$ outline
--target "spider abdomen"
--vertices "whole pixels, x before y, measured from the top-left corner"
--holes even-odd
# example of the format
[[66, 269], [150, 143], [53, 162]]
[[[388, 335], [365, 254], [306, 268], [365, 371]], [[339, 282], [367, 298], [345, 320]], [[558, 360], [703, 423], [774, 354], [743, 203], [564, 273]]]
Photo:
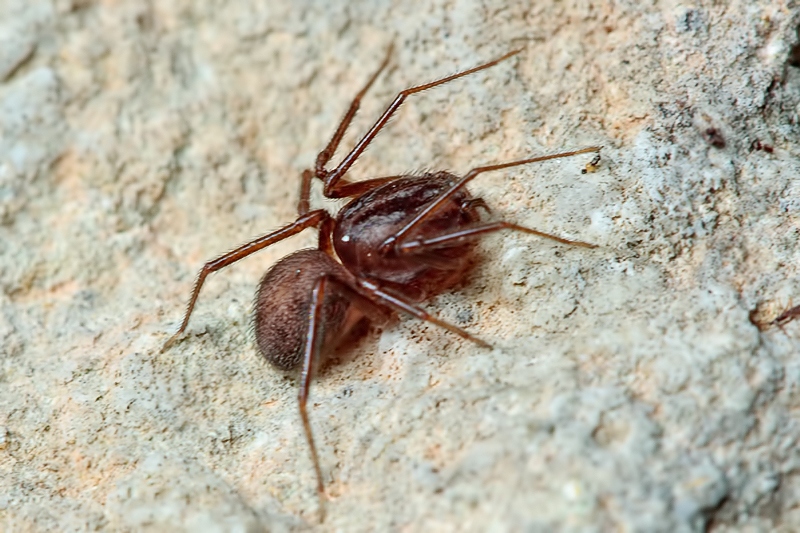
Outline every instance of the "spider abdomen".
[[[291, 370], [297, 367], [302, 360], [307, 338], [312, 291], [318, 279], [325, 274], [343, 280], [346, 276], [343, 267], [319, 249], [305, 249], [294, 253], [280, 260], [267, 271], [260, 282], [256, 297], [254, 323], [255, 335], [260, 352], [273, 365], [284, 370]], [[334, 347], [354, 321], [352, 314], [358, 312], [352, 304], [352, 299], [345, 296], [335, 286], [325, 294], [324, 309], [325, 336], [323, 340], [323, 349]]]

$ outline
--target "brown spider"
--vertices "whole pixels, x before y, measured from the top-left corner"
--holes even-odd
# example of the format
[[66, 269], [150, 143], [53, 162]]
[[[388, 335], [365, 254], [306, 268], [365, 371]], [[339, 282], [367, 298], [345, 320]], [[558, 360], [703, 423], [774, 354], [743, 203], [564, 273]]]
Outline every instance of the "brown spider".
[[[260, 282], [255, 304], [255, 336], [262, 355], [279, 370], [294, 370], [302, 363], [299, 408], [317, 479], [317, 490], [322, 504], [324, 493], [323, 479], [307, 411], [307, 402], [312, 377], [320, 362], [320, 356], [341, 342], [353, 325], [362, 319], [376, 321], [400, 312], [440, 326], [485, 348], [490, 346], [457, 326], [435, 318], [416, 304], [458, 283], [467, 270], [478, 236], [504, 229], [516, 230], [568, 244], [592, 248], [596, 245], [566, 239], [504, 221], [482, 222], [478, 208], [488, 209], [482, 199], [472, 197], [464, 185], [483, 172], [601, 150], [597, 147], [475, 168], [462, 177], [442, 171], [415, 176], [405, 175], [376, 178], [354, 183], [342, 178], [408, 96], [488, 68], [520, 52], [515, 50], [487, 63], [432, 82], [402, 90], [377, 121], [334, 170], [325, 169], [359, 107], [361, 99], [389, 62], [391, 47], [381, 65], [353, 101], [327, 146], [317, 157], [314, 171], [306, 170], [302, 175], [297, 219], [289, 225], [258, 238], [206, 263], [198, 274], [180, 329], [163, 345], [165, 350], [184, 332], [207, 274], [213, 273], [257, 251], [311, 227], [319, 228], [319, 248], [299, 250], [283, 258], [270, 268]], [[315, 177], [323, 182], [325, 197], [353, 199], [333, 217], [323, 209], [309, 211], [310, 183]]]

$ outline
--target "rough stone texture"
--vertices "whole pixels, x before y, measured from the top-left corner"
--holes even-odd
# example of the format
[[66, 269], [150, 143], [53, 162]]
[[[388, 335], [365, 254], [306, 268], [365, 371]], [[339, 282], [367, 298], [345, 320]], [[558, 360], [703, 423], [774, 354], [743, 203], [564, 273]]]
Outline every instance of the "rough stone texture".
[[[594, 144], [605, 145], [599, 171], [582, 175], [583, 157], [484, 175], [473, 185], [500, 217], [603, 246], [589, 251], [510, 234], [484, 239], [485, 260], [463, 288], [430, 301], [428, 308], [496, 345], [485, 351], [435, 328], [405, 318], [368, 336], [314, 382], [312, 416], [331, 499], [323, 531], [795, 531], [800, 529], [800, 324], [760, 331], [749, 319], [767, 323], [800, 297], [800, 117], [800, 6], [796, 1], [666, 2], [591, 1], [405, 2], [172, 1], [6, 0], [0, 4], [0, 528], [4, 531], [88, 531], [290, 531], [318, 527], [314, 477], [297, 416], [296, 383], [260, 361], [248, 332], [252, 297], [260, 275], [276, 258], [315, 241], [312, 231], [275, 246], [209, 279], [184, 341], [161, 355], [158, 349], [179, 323], [193, 278], [203, 262], [239, 243], [294, 219], [299, 173], [312, 163], [353, 96], [394, 40], [392, 65], [367, 98], [345, 144], [352, 144], [399, 89], [523, 47], [520, 56], [491, 70], [412, 98], [351, 174], [357, 178], [430, 168], [465, 172], [472, 166]], [[754, 150], [755, 139], [774, 150]]]

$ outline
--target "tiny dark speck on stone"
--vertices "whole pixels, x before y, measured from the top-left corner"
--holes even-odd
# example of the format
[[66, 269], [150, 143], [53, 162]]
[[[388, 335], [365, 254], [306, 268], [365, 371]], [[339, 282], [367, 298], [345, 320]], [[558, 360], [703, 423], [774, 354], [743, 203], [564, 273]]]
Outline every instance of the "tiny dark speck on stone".
[[688, 9], [677, 19], [676, 28], [679, 33], [693, 32], [704, 28], [705, 26], [703, 12], [697, 9]]
[[716, 148], [724, 148], [726, 144], [725, 140], [720, 131], [716, 128], [710, 127], [712, 128], [707, 128], [704, 132], [704, 136], [709, 144]]
[[472, 309], [468, 308], [467, 309], [463, 309], [459, 311], [456, 315], [456, 321], [461, 324], [464, 324], [472, 322], [474, 318], [474, 313], [473, 315]]

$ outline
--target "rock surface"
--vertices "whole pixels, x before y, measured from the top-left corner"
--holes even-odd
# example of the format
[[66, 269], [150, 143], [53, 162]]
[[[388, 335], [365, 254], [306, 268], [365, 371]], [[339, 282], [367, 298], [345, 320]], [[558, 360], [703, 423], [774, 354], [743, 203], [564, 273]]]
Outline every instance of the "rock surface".
[[[799, 6], [796, 1], [594, 2], [351, 2], [226, 1], [216, 3], [60, 0], [48, 3], [7, 0], [0, 5], [0, 525], [2, 531], [292, 531], [313, 528], [334, 531], [795, 531], [800, 529], [800, 324], [758, 329], [800, 298], [800, 97]], [[586, 156], [484, 175], [471, 188], [491, 205], [496, 216], [602, 246], [589, 251], [515, 234], [489, 236], [480, 247], [485, 259], [462, 288], [426, 303], [427, 308], [495, 345], [484, 350], [431, 326], [405, 318], [370, 334], [319, 377], [312, 390], [311, 413], [331, 501], [319, 527], [313, 473], [296, 408], [297, 383], [261, 361], [249, 333], [252, 296], [262, 271], [284, 254], [316, 242], [312, 231], [284, 242], [209, 278], [184, 340], [163, 354], [159, 348], [178, 325], [193, 279], [202, 263], [241, 242], [294, 220], [300, 172], [311, 165], [352, 98], [394, 41], [392, 64], [367, 97], [344, 145], [351, 146], [399, 90], [522, 48], [520, 55], [495, 68], [411, 98], [350, 174], [355, 179], [433, 168], [463, 173], [475, 166], [597, 144], [605, 146], [598, 172], [581, 174]]]

